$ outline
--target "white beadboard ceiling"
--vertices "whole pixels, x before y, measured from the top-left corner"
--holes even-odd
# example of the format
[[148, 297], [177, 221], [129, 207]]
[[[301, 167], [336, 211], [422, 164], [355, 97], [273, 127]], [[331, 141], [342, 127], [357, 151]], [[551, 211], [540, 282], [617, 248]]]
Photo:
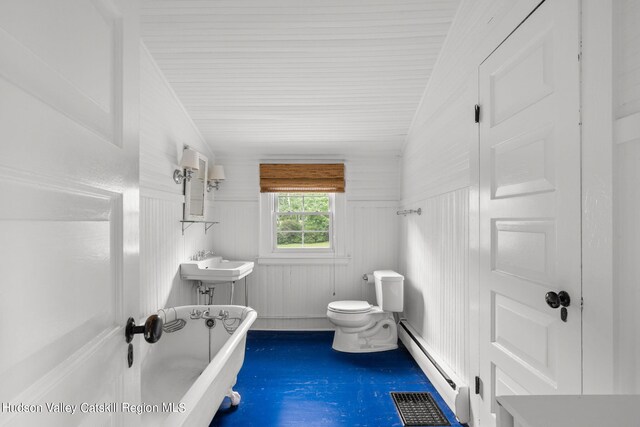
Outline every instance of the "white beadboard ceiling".
[[457, 8], [458, 0], [144, 0], [142, 10], [142, 37], [148, 49], [214, 152], [219, 153], [250, 150], [257, 154], [320, 154], [354, 152], [399, 151], [407, 133]]

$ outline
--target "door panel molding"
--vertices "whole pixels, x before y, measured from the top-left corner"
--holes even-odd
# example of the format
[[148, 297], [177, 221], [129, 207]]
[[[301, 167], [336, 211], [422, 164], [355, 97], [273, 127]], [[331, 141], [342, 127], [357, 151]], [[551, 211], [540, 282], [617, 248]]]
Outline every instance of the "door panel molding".
[[[60, 40], [48, 40], [39, 33], [29, 33], [27, 26], [16, 35], [11, 34], [0, 25], [0, 50], [3, 54], [0, 58], [0, 75], [22, 89], [96, 134], [104, 141], [122, 147], [122, 135], [122, 18], [113, 6], [107, 7], [108, 2], [95, 0], [90, 2], [79, 2], [76, 6], [92, 8], [96, 13], [93, 31], [102, 26], [105, 32], [100, 38], [109, 45], [99, 47], [107, 50], [104, 56], [108, 57], [109, 69], [101, 80], [85, 81], [69, 74], [70, 66], [65, 63], [55, 63], [53, 54], [49, 52], [56, 43], [59, 46], [75, 40], [67, 35], [60, 35]], [[75, 67], [81, 69], [86, 68], [89, 74], [92, 64], [87, 62]], [[50, 2], [48, 8], [57, 6]], [[43, 53], [47, 53], [47, 57], [43, 57]], [[74, 20], [71, 15], [68, 20]], [[41, 4], [46, 7], [47, 2]]]

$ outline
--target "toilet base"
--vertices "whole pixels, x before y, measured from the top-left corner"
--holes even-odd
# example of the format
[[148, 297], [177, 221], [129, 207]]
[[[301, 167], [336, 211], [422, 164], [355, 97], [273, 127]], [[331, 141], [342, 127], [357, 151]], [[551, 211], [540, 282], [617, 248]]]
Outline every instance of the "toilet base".
[[398, 348], [397, 326], [390, 312], [389, 316], [377, 322], [369, 329], [359, 332], [350, 332], [350, 328], [336, 327], [332, 348], [337, 351], [353, 353], [363, 353], [393, 350]]

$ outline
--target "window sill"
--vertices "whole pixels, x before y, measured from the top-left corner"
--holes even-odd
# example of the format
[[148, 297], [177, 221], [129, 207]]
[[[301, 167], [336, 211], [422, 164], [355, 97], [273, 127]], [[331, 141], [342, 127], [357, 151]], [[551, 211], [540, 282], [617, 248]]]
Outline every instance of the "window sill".
[[346, 265], [351, 261], [351, 257], [341, 256], [323, 256], [319, 254], [281, 254], [276, 255], [262, 256], [257, 259], [257, 263], [261, 265]]

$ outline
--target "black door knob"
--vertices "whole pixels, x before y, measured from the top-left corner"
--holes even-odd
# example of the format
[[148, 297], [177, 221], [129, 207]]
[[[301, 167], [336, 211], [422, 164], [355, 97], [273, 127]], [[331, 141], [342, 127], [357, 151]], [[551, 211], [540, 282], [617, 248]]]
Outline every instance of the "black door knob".
[[570, 297], [568, 293], [564, 291], [562, 291], [558, 293], [558, 295], [559, 301], [561, 306], [566, 307], [568, 307], [570, 304]]
[[548, 292], [547, 292], [545, 296], [545, 300], [548, 306], [554, 309], [558, 308], [561, 304], [560, 299], [558, 294], [552, 291]]
[[154, 315], [149, 316], [145, 322], [144, 326], [136, 326], [134, 320], [131, 316], [127, 322], [125, 329], [125, 335], [127, 344], [131, 342], [135, 334], [142, 333], [145, 339], [148, 343], [156, 343], [161, 338], [163, 322], [155, 313]]

